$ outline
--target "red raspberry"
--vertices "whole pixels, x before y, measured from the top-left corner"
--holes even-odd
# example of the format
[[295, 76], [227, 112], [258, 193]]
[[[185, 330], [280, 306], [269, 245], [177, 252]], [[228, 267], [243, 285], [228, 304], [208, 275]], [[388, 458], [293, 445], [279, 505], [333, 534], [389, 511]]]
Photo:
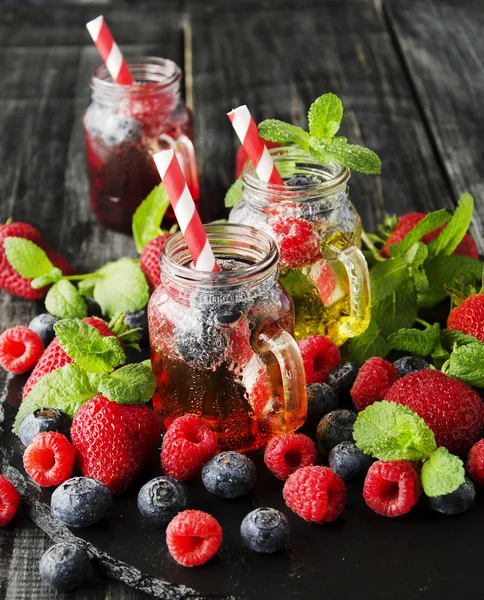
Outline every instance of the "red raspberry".
[[203, 564], [213, 557], [217, 552], [222, 542], [223, 533], [220, 525], [214, 517], [202, 511], [196, 510], [185, 510], [177, 515], [169, 524], [166, 531], [166, 540], [169, 552], [176, 561], [183, 566], [191, 567]]
[[302, 434], [289, 434], [277, 436], [271, 439], [265, 448], [264, 461], [266, 465], [278, 479], [285, 480], [298, 469], [313, 465], [316, 460], [316, 450], [314, 442], [308, 437]]
[[479, 396], [471, 387], [436, 370], [423, 370], [408, 374], [393, 385], [385, 396], [385, 400], [396, 402], [407, 406], [421, 417], [427, 424], [433, 432], [438, 446], [444, 446], [453, 454], [463, 454], [475, 443], [484, 424], [484, 404]]
[[250, 342], [251, 334], [248, 319], [244, 317], [239, 321], [231, 331], [229, 339], [230, 345], [230, 356], [232, 361], [242, 370], [249, 362], [254, 355]]
[[374, 357], [367, 360], [360, 369], [350, 392], [355, 407], [360, 411], [375, 402], [383, 399], [391, 387], [400, 378], [397, 368], [391, 363], [379, 357]]
[[21, 498], [19, 493], [12, 483], [3, 476], [0, 476], [0, 527], [7, 525], [14, 517], [19, 507]]
[[447, 321], [447, 328], [458, 330], [469, 335], [472, 335], [484, 343], [484, 294], [475, 294], [464, 300], [461, 304], [450, 311]]
[[57, 432], [50, 431], [37, 434], [25, 451], [23, 457], [23, 463], [26, 471], [35, 483], [44, 487], [60, 485], [71, 476], [75, 461], [76, 453], [74, 448], [64, 435]]
[[37, 333], [24, 326], [18, 326], [5, 330], [0, 337], [0, 365], [8, 371], [15, 374], [22, 374], [32, 369], [40, 358], [44, 350], [44, 345]]
[[369, 507], [382, 516], [395, 517], [402, 515], [410, 511], [417, 502], [422, 490], [419, 474], [413, 464], [407, 460], [385, 462], [380, 460], [372, 464], [367, 473], [363, 490], [363, 494], [365, 501]]
[[321, 240], [317, 233], [309, 222], [295, 217], [282, 217], [272, 225], [272, 230], [279, 247], [281, 267], [298, 268], [313, 263], [320, 255], [320, 250]]
[[472, 447], [469, 452], [466, 464], [466, 468], [468, 473], [475, 483], [480, 486], [484, 486], [484, 439], [482, 439]]
[[307, 384], [326, 382], [329, 372], [340, 364], [340, 353], [338, 348], [331, 339], [321, 335], [313, 335], [309, 337], [299, 341], [298, 344], [302, 357], [305, 371]]
[[346, 488], [344, 482], [329, 467], [315, 466], [309, 466], [296, 470], [285, 482], [283, 490], [283, 496], [287, 506], [302, 518], [307, 521], [321, 524], [335, 520], [343, 510], [346, 499]]
[[165, 234], [155, 238], [145, 246], [140, 256], [140, 265], [153, 291], [160, 283], [160, 256], [163, 248], [167, 240], [171, 234]]
[[163, 438], [161, 453], [161, 462], [164, 473], [179, 480], [186, 480], [191, 478], [199, 472], [205, 463], [217, 453], [217, 441], [214, 433], [202, 419], [193, 414], [187, 414], [176, 419], [168, 429]]

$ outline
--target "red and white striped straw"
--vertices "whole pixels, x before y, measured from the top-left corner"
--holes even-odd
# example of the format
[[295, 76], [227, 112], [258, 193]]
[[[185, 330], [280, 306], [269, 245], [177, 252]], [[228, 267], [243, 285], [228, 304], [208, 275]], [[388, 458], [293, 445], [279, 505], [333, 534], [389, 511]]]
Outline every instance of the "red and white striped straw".
[[245, 104], [227, 113], [232, 125], [247, 153], [249, 158], [253, 165], [259, 178], [264, 182], [281, 185], [284, 185], [284, 181], [277, 170], [269, 151], [259, 136], [257, 126]]
[[112, 78], [116, 83], [124, 85], [133, 85], [134, 79], [122, 55], [120, 50], [113, 37], [102, 15], [85, 24]]
[[202, 271], [220, 271], [195, 205], [174, 150], [170, 149], [159, 152], [153, 155], [155, 163], [168, 195], [177, 220], [194, 262], [195, 269]]

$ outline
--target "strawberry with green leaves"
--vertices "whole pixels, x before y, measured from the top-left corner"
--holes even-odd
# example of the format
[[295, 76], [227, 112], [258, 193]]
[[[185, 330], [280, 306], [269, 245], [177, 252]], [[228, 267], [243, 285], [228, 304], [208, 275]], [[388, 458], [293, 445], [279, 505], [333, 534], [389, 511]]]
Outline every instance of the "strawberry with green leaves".
[[447, 326], [449, 329], [456, 330], [476, 338], [484, 343], [484, 293], [482, 293], [472, 295], [466, 299], [457, 306], [451, 310], [447, 320]]

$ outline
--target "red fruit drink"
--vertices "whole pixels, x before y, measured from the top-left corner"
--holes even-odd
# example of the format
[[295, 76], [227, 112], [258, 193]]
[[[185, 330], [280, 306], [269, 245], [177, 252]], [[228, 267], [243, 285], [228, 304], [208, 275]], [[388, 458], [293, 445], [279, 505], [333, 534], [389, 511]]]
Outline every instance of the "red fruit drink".
[[[161, 181], [152, 157], [154, 153], [171, 148], [175, 150], [194, 200], [198, 200], [199, 192], [194, 147], [193, 116], [180, 97], [181, 69], [170, 60], [150, 57], [131, 58], [127, 63], [136, 83], [130, 86], [114, 84], [104, 64], [95, 70], [91, 82], [92, 101], [85, 113], [83, 121], [91, 208], [100, 222], [106, 226], [120, 232], [130, 233], [132, 216], [139, 204]], [[170, 209], [166, 218], [173, 224], [174, 216]]]

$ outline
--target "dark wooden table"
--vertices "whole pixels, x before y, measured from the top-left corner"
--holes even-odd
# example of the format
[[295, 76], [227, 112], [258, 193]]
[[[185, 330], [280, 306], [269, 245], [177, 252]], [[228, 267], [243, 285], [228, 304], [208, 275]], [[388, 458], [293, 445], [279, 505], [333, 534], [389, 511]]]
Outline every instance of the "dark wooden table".
[[[169, 57], [193, 73], [187, 94], [193, 98], [196, 121], [196, 141], [202, 189], [202, 209], [205, 219], [223, 216], [223, 194], [234, 178], [234, 159], [237, 143], [225, 113], [237, 104], [248, 103], [256, 120], [273, 117], [304, 125], [306, 109], [312, 100], [328, 90], [341, 96], [346, 110], [342, 134], [375, 150], [383, 160], [382, 177], [352, 176], [351, 197], [369, 231], [389, 212], [426, 211], [454, 204], [461, 192], [470, 191], [477, 201], [472, 234], [484, 252], [484, 118], [482, 109], [484, 94], [484, 5], [478, 0], [406, 0], [385, 2], [366, 0], [206, 0], [158, 0], [152, 4], [137, 2], [55, 5], [34, 0], [29, 5], [0, 1], [0, 222], [10, 217], [32, 223], [82, 271], [124, 255], [136, 256], [132, 240], [101, 228], [89, 211], [80, 117], [89, 102], [88, 77], [99, 59], [86, 33], [83, 23], [103, 12], [125, 54], [142, 53]], [[114, 581], [98, 576], [88, 589], [68, 595], [57, 594], [41, 584], [37, 572], [38, 559], [51, 542], [22, 514], [0, 532], [0, 599], [17, 600], [62, 598], [135, 600], [148, 597]], [[0, 292], [0, 330], [31, 320], [39, 307]], [[476, 591], [482, 587], [479, 574], [471, 571]], [[433, 584], [429, 578], [429, 586], [420, 590], [418, 597], [424, 597]], [[393, 600], [408, 596], [396, 589]]]

